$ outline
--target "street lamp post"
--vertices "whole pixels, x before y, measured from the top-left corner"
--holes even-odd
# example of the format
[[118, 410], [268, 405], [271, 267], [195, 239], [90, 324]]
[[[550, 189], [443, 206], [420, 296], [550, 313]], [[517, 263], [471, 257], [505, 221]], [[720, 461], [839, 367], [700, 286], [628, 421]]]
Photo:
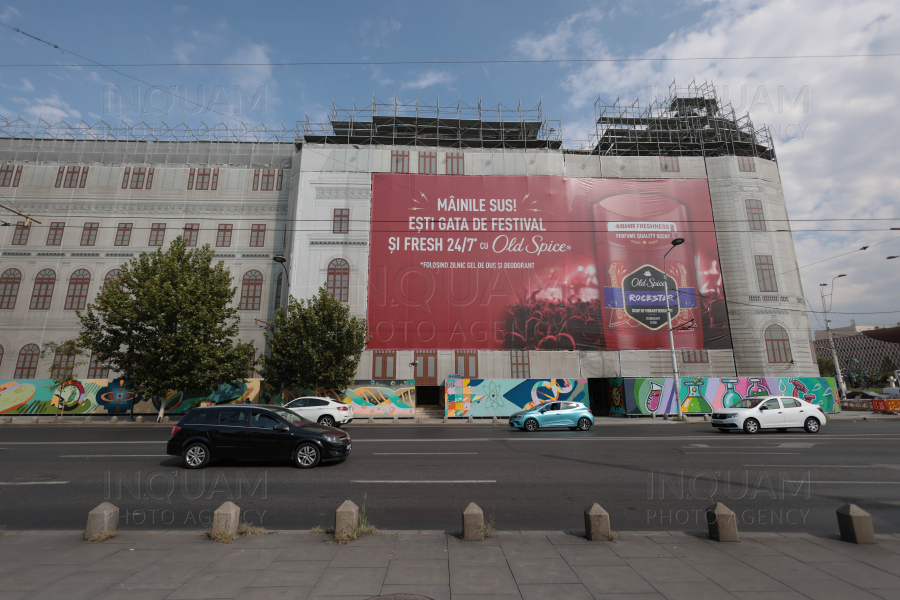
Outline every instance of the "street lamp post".
[[831, 306], [833, 306], [834, 281], [838, 278], [846, 277], [846, 274], [839, 274], [832, 279], [831, 286], [831, 291], [829, 295], [831, 299], [831, 303], [827, 306], [826, 305], [824, 290], [829, 284], [820, 284], [820, 295], [822, 300], [823, 310], [830, 349], [832, 354], [838, 386], [843, 398], [846, 398], [847, 390], [842, 375], [833, 339], [833, 335], [829, 325], [828, 312]]
[[[289, 278], [288, 269], [286, 265], [286, 257], [279, 255], [273, 257], [273, 260], [281, 265], [284, 270], [287, 281], [285, 287], [289, 290]], [[282, 298], [279, 298], [279, 302], [283, 304], [283, 295], [284, 291], [282, 289]]]
[[678, 409], [678, 417], [680, 421], [683, 417], [679, 393], [679, 378], [675, 348], [668, 291], [668, 277], [666, 267], [666, 260], [668, 253], [672, 251], [675, 247], [684, 243], [684, 238], [676, 238], [671, 241], [671, 247], [664, 255], [663, 269], [668, 327], [674, 376], [674, 393]]

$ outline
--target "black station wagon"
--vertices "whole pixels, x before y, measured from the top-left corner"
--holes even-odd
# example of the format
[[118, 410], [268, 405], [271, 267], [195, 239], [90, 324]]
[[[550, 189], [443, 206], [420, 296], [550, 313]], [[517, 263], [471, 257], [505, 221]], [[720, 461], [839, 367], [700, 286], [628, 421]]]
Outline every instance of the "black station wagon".
[[321, 462], [346, 458], [351, 452], [351, 439], [345, 431], [316, 424], [282, 407], [266, 405], [227, 405], [223, 406], [195, 408], [189, 411], [173, 429], [167, 448], [168, 455], [181, 456], [185, 467], [191, 469], [204, 468], [212, 459], [225, 458], [291, 459], [298, 468], [313, 468]]

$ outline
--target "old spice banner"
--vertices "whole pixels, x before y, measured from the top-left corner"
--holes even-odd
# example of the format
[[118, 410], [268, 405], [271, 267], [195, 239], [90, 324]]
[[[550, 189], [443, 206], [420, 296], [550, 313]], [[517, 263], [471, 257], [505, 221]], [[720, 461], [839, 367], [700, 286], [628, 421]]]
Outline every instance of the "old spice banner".
[[[675, 346], [685, 350], [731, 348], [707, 181], [702, 179], [660, 180], [620, 180], [525, 176], [457, 176], [374, 174], [368, 304], [371, 349], [509, 349], [576, 350], [668, 349], [665, 285], [673, 316]], [[669, 252], [664, 264], [664, 257], [676, 237], [686, 241]]]

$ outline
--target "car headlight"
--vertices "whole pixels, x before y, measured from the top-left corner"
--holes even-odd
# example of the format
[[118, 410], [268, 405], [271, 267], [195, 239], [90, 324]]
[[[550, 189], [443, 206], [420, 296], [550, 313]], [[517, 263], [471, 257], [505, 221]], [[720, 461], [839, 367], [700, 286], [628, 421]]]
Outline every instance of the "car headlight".
[[722, 417], [725, 419], [729, 419], [734, 418], [738, 416], [737, 413], [727, 413], [722, 415]]
[[329, 442], [333, 444], [339, 445], [343, 443], [340, 437], [334, 435], [330, 435], [326, 434], [323, 437]]

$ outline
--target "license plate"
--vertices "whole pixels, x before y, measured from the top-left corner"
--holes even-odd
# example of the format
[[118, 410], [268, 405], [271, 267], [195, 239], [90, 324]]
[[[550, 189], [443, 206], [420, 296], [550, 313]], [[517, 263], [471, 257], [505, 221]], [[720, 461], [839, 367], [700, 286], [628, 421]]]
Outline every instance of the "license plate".
[[723, 424], [723, 422], [721, 421], [714, 420], [713, 419], [712, 424], [715, 425]]
[[351, 450], [352, 444], [348, 444], [346, 448], [346, 451], [349, 453]]

